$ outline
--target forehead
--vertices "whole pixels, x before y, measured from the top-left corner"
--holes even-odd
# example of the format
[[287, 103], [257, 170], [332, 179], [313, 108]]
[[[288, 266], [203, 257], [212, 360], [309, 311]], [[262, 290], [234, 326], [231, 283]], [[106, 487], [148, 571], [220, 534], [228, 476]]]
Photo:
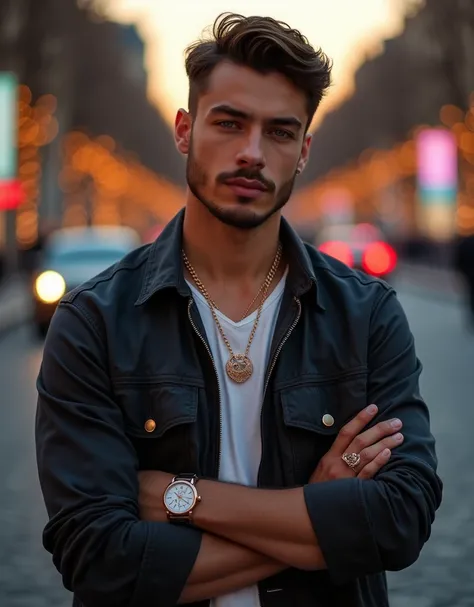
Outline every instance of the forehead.
[[240, 66], [229, 62], [222, 62], [212, 71], [205, 91], [200, 98], [199, 103], [200, 110], [206, 113], [215, 105], [229, 105], [262, 119], [293, 115], [304, 123], [307, 117], [306, 100], [304, 93], [298, 89], [283, 75], [275, 72], [263, 74], [244, 66]]

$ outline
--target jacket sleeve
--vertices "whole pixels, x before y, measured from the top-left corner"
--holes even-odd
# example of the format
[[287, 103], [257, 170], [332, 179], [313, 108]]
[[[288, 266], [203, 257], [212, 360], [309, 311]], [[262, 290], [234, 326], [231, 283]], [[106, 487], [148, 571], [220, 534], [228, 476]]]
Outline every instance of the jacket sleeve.
[[373, 480], [345, 479], [318, 484], [308, 485], [304, 488], [306, 503], [315, 533], [334, 583], [344, 583], [358, 577], [383, 571], [404, 569], [416, 561], [424, 544], [429, 538], [436, 511], [441, 502], [442, 484], [436, 473], [437, 465], [434, 439], [430, 431], [429, 412], [419, 393], [419, 379], [422, 367], [415, 353], [414, 342], [405, 314], [393, 290], [389, 290], [380, 299], [372, 313], [368, 350], [368, 403], [376, 403], [380, 410], [373, 423], [397, 417], [403, 421], [404, 443], [392, 451], [390, 460]]
[[42, 364], [37, 382], [38, 398], [36, 422], [36, 444], [39, 478], [49, 518], [43, 537], [44, 546], [53, 556], [53, 562], [62, 575], [64, 585], [89, 607], [168, 607], [177, 603], [200, 548], [201, 532], [195, 529], [179, 527], [166, 523], [140, 521], [138, 506], [138, 463], [134, 448], [125, 433], [121, 410], [114, 400], [108, 371], [105, 339], [100, 337], [99, 325], [86, 310], [71, 303], [61, 303], [55, 313], [46, 339]]

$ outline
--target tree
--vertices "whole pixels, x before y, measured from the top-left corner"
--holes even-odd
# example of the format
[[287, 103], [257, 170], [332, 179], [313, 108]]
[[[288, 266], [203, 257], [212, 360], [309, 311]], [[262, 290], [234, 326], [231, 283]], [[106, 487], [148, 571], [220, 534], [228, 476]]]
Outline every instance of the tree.
[[438, 50], [437, 67], [442, 78], [449, 92], [450, 99], [452, 103], [463, 109], [467, 109], [469, 96], [474, 88], [474, 79], [473, 75], [474, 65], [474, 2], [470, 0], [427, 0], [423, 11], [429, 21], [433, 41]]

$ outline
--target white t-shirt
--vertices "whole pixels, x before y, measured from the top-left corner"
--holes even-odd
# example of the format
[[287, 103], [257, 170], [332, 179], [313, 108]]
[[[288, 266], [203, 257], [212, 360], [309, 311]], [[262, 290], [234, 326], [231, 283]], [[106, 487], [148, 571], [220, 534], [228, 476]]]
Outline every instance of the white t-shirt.
[[[284, 290], [286, 277], [286, 272], [281, 281], [264, 303], [259, 323], [250, 349], [249, 356], [253, 364], [253, 374], [246, 382], [239, 384], [232, 381], [227, 375], [225, 367], [230, 355], [214, 320], [206, 300], [193, 284], [189, 283], [203, 323], [217, 370], [221, 392], [222, 435], [219, 474], [219, 480], [255, 487], [262, 453], [260, 423], [264, 384], [271, 344]], [[235, 354], [244, 353], [258, 311], [239, 322], [234, 322], [216, 310], [221, 325]], [[211, 603], [211, 607], [260, 607], [257, 585], [214, 599]]]

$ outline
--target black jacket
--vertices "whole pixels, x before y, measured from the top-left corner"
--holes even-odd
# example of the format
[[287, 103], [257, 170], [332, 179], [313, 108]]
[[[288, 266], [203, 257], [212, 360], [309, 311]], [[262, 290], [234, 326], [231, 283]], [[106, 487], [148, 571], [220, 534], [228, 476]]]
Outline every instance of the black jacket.
[[[67, 588], [75, 592], [75, 604], [90, 607], [170, 607], [176, 604], [200, 548], [200, 530], [139, 520], [137, 470], [156, 469], [173, 473], [192, 471], [214, 479], [217, 475], [220, 437], [219, 387], [202, 323], [183, 275], [180, 252], [183, 212], [179, 213], [154, 243], [134, 251], [117, 264], [66, 295], [58, 307], [47, 336], [39, 378], [36, 435], [39, 476], [50, 520], [44, 531], [44, 545], [51, 554]], [[404, 569], [415, 561], [428, 537], [442, 493], [427, 407], [420, 396], [418, 382], [421, 370], [405, 315], [392, 288], [381, 281], [352, 270], [303, 243], [283, 220], [282, 237], [290, 268], [272, 348], [262, 411], [262, 456], [258, 479], [259, 486], [279, 488], [305, 485], [304, 495], [311, 520], [329, 570], [309, 572], [290, 569], [259, 584], [262, 607], [299, 606], [383, 607], [388, 604], [384, 571]], [[397, 416], [403, 420], [405, 440], [374, 480], [348, 479], [308, 485], [309, 477], [343, 425], [369, 403], [376, 403], [380, 410], [375, 422]], [[156, 430], [148, 434], [143, 426], [148, 419], [156, 420]], [[331, 428], [321, 422], [326, 413], [336, 420]]]

